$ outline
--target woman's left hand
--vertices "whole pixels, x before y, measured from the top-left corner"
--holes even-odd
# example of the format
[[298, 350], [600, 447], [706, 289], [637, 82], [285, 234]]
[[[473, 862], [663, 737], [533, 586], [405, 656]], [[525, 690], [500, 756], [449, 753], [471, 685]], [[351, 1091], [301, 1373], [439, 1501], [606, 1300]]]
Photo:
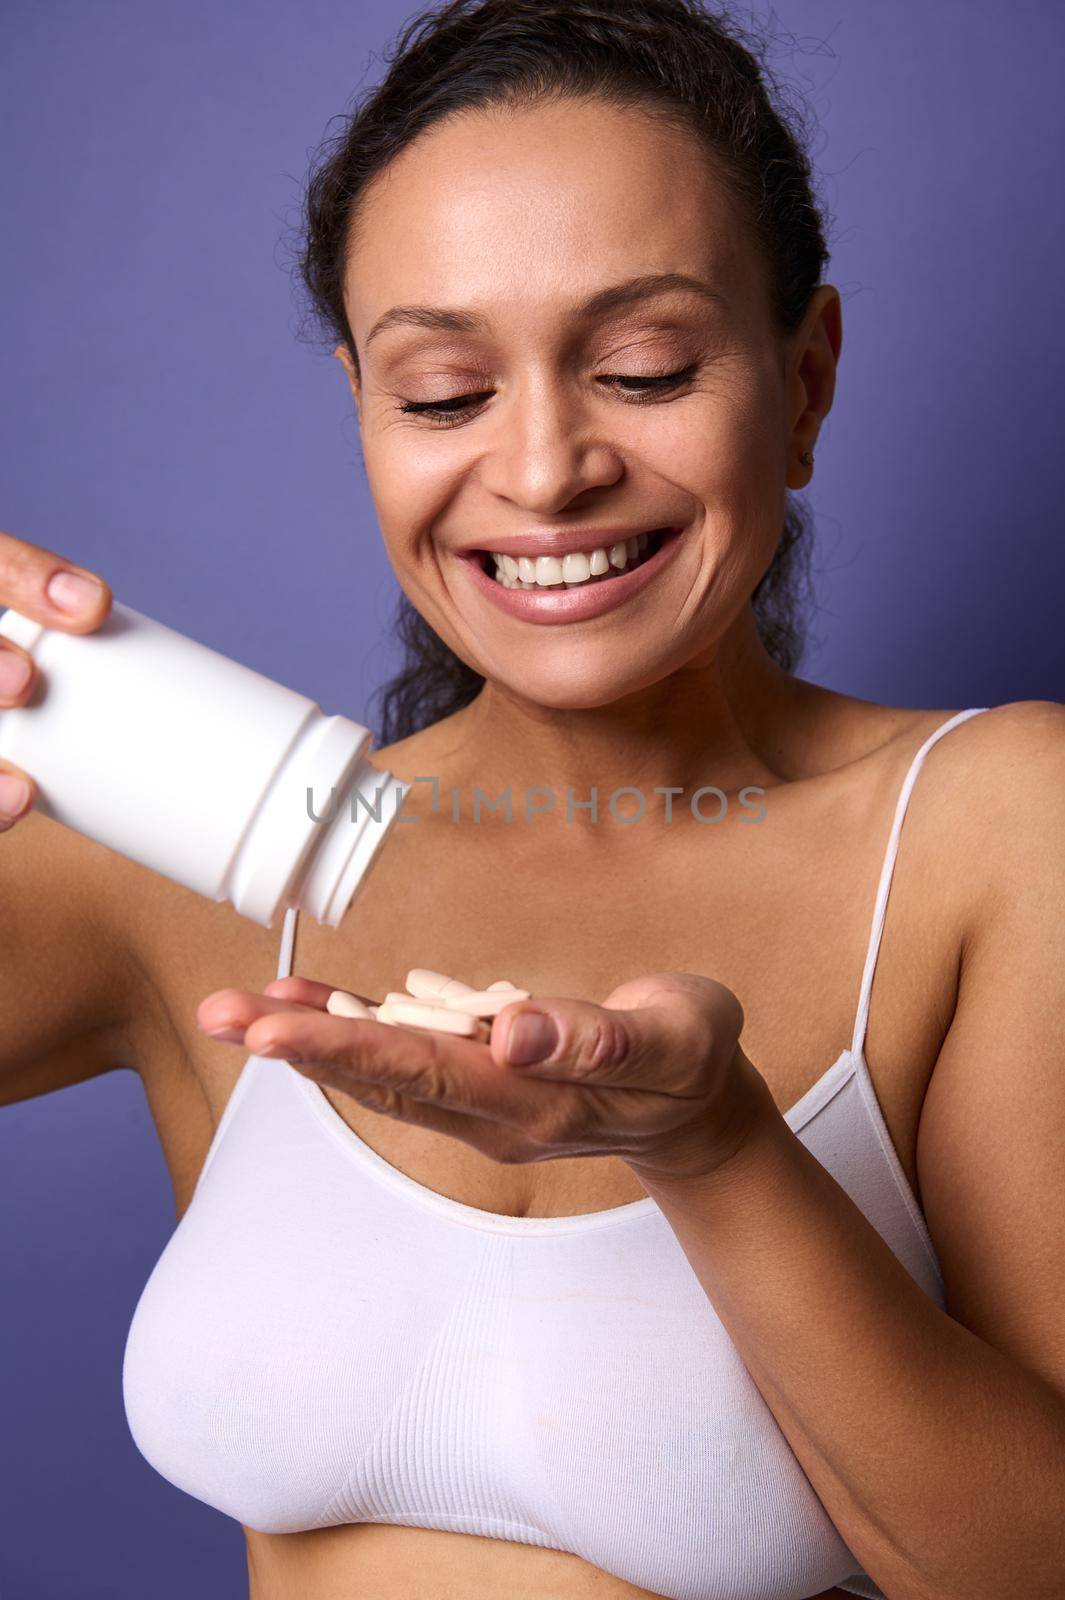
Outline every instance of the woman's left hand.
[[710, 978], [668, 971], [633, 980], [615, 989], [601, 1005], [567, 998], [537, 997], [509, 1004], [495, 1017], [489, 1042], [331, 1015], [324, 1008], [333, 986], [296, 976], [272, 981], [261, 994], [231, 989], [217, 991], [201, 1002], [196, 1015], [200, 1029], [257, 1055], [282, 1058], [309, 1077], [344, 1093], [376, 1112], [456, 1137], [504, 1165], [599, 1154], [622, 1158], [637, 1175], [657, 1179], [707, 1175], [725, 1163], [765, 1118], [779, 1116], [767, 1086], [738, 1045], [744, 1012], [733, 992]]

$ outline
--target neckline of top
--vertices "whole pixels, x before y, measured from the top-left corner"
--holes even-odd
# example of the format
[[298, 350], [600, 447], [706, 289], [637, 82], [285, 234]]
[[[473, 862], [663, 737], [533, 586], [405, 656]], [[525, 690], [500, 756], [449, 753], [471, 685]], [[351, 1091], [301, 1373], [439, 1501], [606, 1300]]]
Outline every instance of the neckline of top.
[[[458, 1223], [481, 1230], [523, 1236], [560, 1235], [649, 1218], [660, 1210], [652, 1196], [604, 1210], [552, 1217], [518, 1217], [486, 1211], [436, 1192], [399, 1170], [366, 1143], [336, 1110], [318, 1083], [288, 1063], [274, 1058], [264, 1058], [283, 1067], [320, 1123], [354, 1160], [409, 1199]], [[796, 1135], [835, 1091], [857, 1070], [859, 1056], [847, 1048], [783, 1116]]]

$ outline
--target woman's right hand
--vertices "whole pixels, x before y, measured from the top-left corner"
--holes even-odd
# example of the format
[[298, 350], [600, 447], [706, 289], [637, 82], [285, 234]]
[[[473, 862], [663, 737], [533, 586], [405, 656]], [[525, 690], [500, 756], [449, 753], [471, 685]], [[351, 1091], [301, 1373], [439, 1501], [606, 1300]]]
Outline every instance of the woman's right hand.
[[[50, 627], [81, 635], [92, 632], [102, 624], [111, 609], [113, 595], [107, 583], [55, 553], [0, 531], [0, 608], [11, 608]], [[37, 674], [34, 662], [27, 652], [0, 634], [0, 714], [8, 707], [25, 705], [34, 692]], [[7, 829], [31, 808], [37, 793], [32, 776], [0, 759], [0, 832]]]

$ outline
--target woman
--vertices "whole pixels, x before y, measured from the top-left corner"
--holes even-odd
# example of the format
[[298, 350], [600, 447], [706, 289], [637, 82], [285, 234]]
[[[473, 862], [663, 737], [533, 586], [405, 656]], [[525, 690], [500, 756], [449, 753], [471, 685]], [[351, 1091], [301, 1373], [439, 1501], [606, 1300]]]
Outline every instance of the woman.
[[[1061, 1346], [1062, 981], [1058, 908], [1065, 885], [1065, 710], [1050, 701], [932, 711], [874, 705], [801, 680], [795, 595], [804, 526], [788, 492], [807, 487], [841, 349], [840, 317], [806, 159], [736, 31], [689, 0], [599, 4], [450, 4], [405, 28], [389, 69], [316, 173], [309, 195], [304, 277], [350, 380], [381, 531], [405, 596], [410, 667], [385, 696], [383, 764], [412, 784], [406, 817], [339, 931], [286, 916], [276, 981], [261, 985], [274, 937], [32, 814], [32, 775], [6, 771], [0, 798], [19, 829], [4, 852], [5, 1098], [15, 1101], [132, 1061], [141, 1073], [175, 1184], [180, 1223], [140, 1298], [125, 1355], [126, 1409], [137, 1444], [165, 1477], [245, 1525], [252, 1599], [496, 1594], [559, 1597], [871, 1596], [1033, 1600], [1056, 1593], [1065, 1560], [1065, 1366]], [[486, 1044], [327, 1014], [332, 988], [381, 997], [419, 964], [482, 986], [506, 976], [534, 997], [504, 1007]], [[53, 625], [91, 631], [110, 606], [106, 583], [85, 599], [55, 553], [5, 537], [0, 599]], [[7, 646], [6, 705], [32, 694]]]

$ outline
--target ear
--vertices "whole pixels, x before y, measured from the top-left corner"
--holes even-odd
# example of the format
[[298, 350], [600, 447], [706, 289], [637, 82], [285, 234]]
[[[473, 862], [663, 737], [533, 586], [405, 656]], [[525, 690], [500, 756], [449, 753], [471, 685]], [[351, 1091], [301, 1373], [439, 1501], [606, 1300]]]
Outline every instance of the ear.
[[812, 297], [801, 327], [796, 331], [789, 350], [788, 373], [788, 401], [791, 412], [791, 435], [789, 441], [789, 462], [786, 480], [788, 488], [801, 489], [809, 483], [813, 468], [800, 461], [803, 450], [813, 451], [821, 426], [831, 407], [835, 393], [836, 372], [842, 341], [841, 305], [838, 289], [828, 284], [819, 286]]
[[357, 411], [361, 403], [361, 387], [350, 352], [345, 343], [339, 343], [334, 351], [334, 355], [344, 366], [353, 395]]

